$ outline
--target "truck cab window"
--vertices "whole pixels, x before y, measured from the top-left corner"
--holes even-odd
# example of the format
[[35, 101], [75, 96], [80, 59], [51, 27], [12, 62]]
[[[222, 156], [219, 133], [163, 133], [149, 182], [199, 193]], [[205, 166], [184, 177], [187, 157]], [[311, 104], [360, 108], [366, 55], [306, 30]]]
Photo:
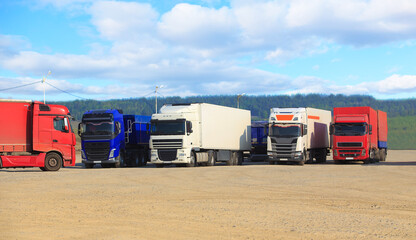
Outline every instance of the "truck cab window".
[[53, 122], [54, 125], [54, 129], [60, 131], [64, 132], [65, 130], [65, 123], [64, 118], [55, 118]]

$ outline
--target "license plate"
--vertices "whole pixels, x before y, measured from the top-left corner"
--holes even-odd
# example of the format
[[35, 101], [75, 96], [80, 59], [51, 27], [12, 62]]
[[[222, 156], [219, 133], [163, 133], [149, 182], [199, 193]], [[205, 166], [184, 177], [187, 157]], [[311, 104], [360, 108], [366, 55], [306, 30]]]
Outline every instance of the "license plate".
[[288, 161], [288, 159], [286, 158], [282, 158], [278, 160], [282, 161]]
[[354, 158], [352, 157], [346, 157], [346, 160], [354, 160]]

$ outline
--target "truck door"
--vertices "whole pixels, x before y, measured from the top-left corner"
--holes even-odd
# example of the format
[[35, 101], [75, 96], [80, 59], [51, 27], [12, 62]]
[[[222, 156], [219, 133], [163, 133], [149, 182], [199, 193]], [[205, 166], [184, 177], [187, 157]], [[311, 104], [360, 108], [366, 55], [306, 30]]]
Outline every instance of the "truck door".
[[62, 154], [64, 159], [71, 159], [73, 141], [69, 121], [66, 117], [60, 116], [53, 118], [53, 127], [54, 127], [52, 131], [52, 142], [53, 148], [59, 150]]

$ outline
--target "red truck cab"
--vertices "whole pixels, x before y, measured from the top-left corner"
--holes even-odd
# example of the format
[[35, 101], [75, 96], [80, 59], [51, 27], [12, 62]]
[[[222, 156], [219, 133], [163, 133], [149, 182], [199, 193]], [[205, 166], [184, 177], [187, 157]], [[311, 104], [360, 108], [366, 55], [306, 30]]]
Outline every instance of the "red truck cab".
[[71, 119], [69, 111], [65, 106], [46, 104], [37, 101], [17, 100], [0, 100], [0, 167], [4, 168], [13, 167], [40, 167], [42, 170], [55, 171], [59, 170], [61, 166], [74, 166], [76, 158], [75, 149], [76, 139], [70, 123]]
[[333, 137], [333, 158], [336, 163], [343, 161], [364, 161], [364, 163], [376, 162], [381, 161], [385, 161], [387, 153], [387, 116], [385, 112], [375, 110], [370, 107], [343, 107], [339, 108], [334, 108], [334, 113], [333, 122], [331, 128], [331, 133]]

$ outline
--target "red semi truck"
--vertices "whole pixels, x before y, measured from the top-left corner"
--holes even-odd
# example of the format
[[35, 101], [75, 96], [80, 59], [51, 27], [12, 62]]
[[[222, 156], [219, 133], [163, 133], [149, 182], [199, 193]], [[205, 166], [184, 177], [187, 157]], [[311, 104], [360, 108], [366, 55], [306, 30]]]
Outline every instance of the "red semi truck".
[[0, 99], [0, 168], [21, 167], [39, 167], [44, 171], [57, 171], [63, 166], [74, 166], [76, 158], [75, 153], [75, 148], [76, 140], [70, 124], [70, 114], [68, 110], [65, 106], [57, 105], [47, 105], [37, 101], [21, 100], [8, 100]]
[[388, 132], [387, 121], [387, 114], [381, 110], [376, 111], [370, 107], [342, 107], [338, 108], [334, 108], [333, 122], [331, 128], [331, 133], [333, 136], [333, 158], [336, 164], [345, 161], [364, 161], [364, 163], [372, 163], [386, 160], [387, 150], [387, 136]]

